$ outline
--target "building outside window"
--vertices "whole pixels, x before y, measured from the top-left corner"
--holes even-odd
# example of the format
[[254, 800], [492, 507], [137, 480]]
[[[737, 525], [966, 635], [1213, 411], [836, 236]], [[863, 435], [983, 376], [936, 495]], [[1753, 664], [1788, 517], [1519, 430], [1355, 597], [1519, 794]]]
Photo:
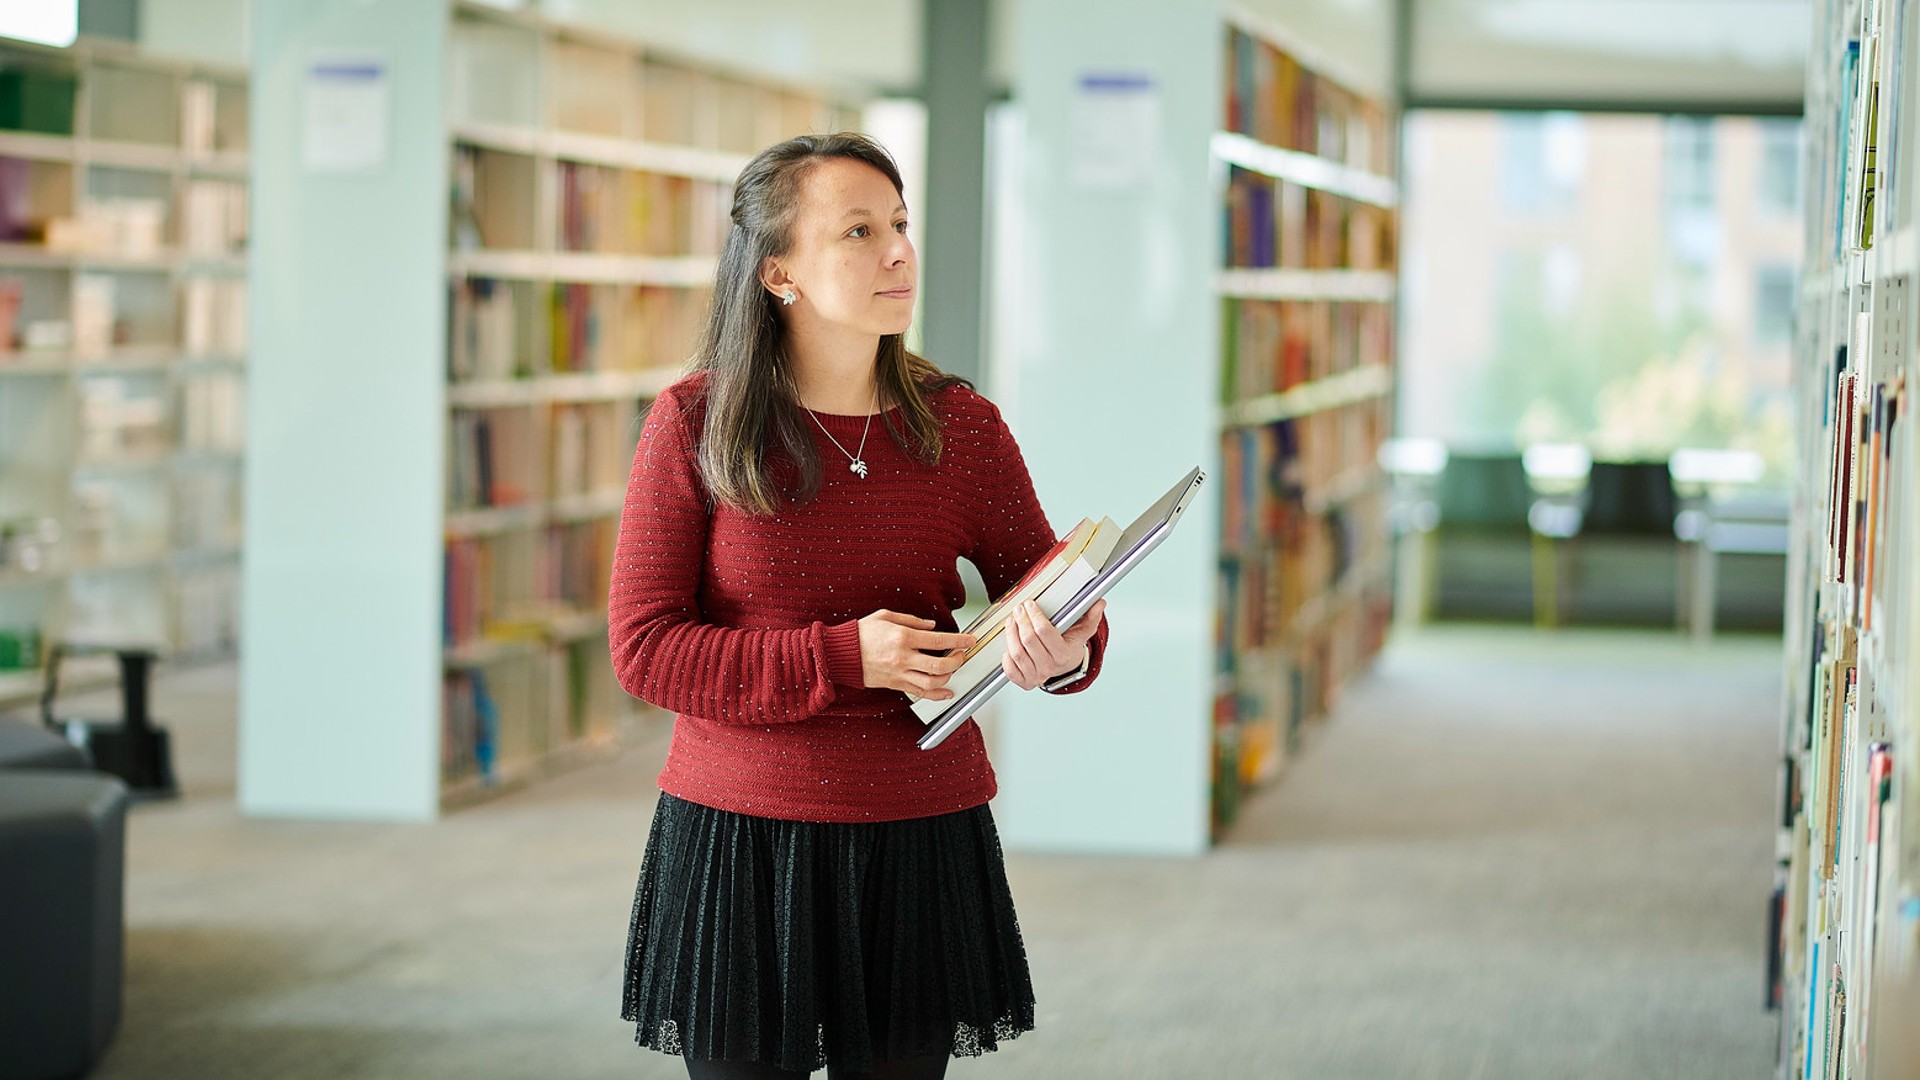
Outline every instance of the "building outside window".
[[1760, 201], [1763, 209], [1770, 213], [1797, 218], [1801, 212], [1800, 199], [1802, 161], [1801, 122], [1795, 119], [1768, 118], [1757, 121], [1762, 141], [1762, 156], [1759, 180]]
[[1520, 449], [1541, 441], [1581, 443], [1600, 459], [1661, 459], [1681, 448], [1752, 450], [1764, 457], [1778, 479], [1792, 462], [1789, 336], [1803, 236], [1797, 215], [1777, 213], [1767, 205], [1797, 197], [1798, 124], [1728, 118], [1590, 114], [1416, 112], [1407, 117], [1410, 168], [1418, 168], [1418, 183], [1408, 183], [1403, 228], [1402, 434], [1435, 438], [1461, 449]]
[[1585, 170], [1584, 128], [1575, 114], [1560, 112], [1522, 113], [1500, 113], [1502, 153], [1501, 191], [1504, 204], [1515, 213], [1564, 214], [1574, 207]]
[[1796, 275], [1792, 267], [1778, 264], [1764, 264], [1757, 268], [1756, 279], [1754, 338], [1756, 344], [1762, 346], [1778, 346], [1789, 342], [1796, 299]]

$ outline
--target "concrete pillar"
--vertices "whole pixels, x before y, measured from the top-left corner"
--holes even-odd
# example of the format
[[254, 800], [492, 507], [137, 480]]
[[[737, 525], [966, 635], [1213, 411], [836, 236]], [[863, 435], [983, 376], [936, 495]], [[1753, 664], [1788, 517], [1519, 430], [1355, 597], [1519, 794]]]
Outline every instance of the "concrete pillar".
[[974, 381], [984, 389], [983, 314], [985, 175], [985, 120], [990, 97], [988, 82], [989, 0], [923, 0], [923, 91], [927, 112], [926, 204], [912, 209], [919, 221], [925, 355], [942, 368]]

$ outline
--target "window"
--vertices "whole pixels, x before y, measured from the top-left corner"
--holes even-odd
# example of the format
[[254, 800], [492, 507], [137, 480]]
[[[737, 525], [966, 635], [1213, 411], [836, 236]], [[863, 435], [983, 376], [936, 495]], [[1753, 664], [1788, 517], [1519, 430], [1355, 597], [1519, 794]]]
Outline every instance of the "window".
[[33, 0], [33, 2], [17, 4], [0, 4], [0, 35], [60, 47], [70, 46], [75, 41], [78, 29], [78, 0]]
[[1756, 343], [1763, 346], [1783, 344], [1788, 341], [1791, 333], [1796, 288], [1795, 273], [1791, 267], [1776, 265], [1762, 265], [1756, 271], [1754, 335]]
[[1800, 213], [1801, 124], [1798, 120], [1769, 118], [1757, 121], [1761, 136], [1761, 156], [1759, 182], [1761, 207], [1768, 212], [1783, 216], [1796, 216]]
[[1715, 207], [1715, 146], [1717, 125], [1714, 119], [1705, 117], [1675, 116], [1663, 120], [1663, 187], [1668, 248], [1673, 258], [1686, 267], [1705, 269], [1720, 261], [1721, 221]]
[[[1419, 300], [1402, 308], [1400, 433], [1465, 446], [1576, 442], [1597, 455], [1659, 459], [1681, 446], [1760, 453], [1777, 477], [1787, 475], [1793, 452], [1790, 352], [1802, 231], [1761, 206], [1758, 197], [1716, 198], [1718, 169], [1732, 182], [1757, 191], [1763, 147], [1751, 119], [1581, 114], [1558, 123], [1548, 115], [1417, 111], [1407, 117], [1408, 141], [1424, 158], [1405, 194], [1401, 255], [1404, 278]], [[1461, 191], [1513, 196], [1485, 213], [1461, 213]], [[1798, 154], [1798, 134], [1785, 124], [1773, 132], [1777, 162]]]
[[1682, 212], [1712, 209], [1714, 201], [1714, 122], [1711, 118], [1674, 116], [1665, 120], [1665, 196], [1669, 212]]
[[1575, 202], [1586, 167], [1585, 125], [1579, 116], [1569, 113], [1505, 113], [1501, 115], [1502, 137], [1501, 193], [1506, 207], [1516, 213], [1565, 213]]

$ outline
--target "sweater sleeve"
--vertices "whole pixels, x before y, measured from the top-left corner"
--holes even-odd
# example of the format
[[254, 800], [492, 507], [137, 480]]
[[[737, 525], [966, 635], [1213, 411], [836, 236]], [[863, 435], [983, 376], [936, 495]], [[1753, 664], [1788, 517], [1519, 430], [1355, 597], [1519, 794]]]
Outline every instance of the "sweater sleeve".
[[[989, 596], [997, 597], [1017, 583], [1034, 563], [1051, 550], [1057, 538], [1038, 500], [1020, 449], [1009, 428], [995, 408], [990, 421], [991, 458], [1003, 483], [984, 492], [984, 519], [972, 560], [980, 571]], [[1094, 636], [1088, 640], [1089, 666], [1085, 677], [1053, 693], [1062, 695], [1081, 692], [1090, 686], [1100, 671], [1108, 633], [1108, 622], [1104, 616]]]
[[859, 687], [862, 681], [858, 622], [769, 630], [722, 627], [703, 621], [698, 600], [710, 519], [708, 495], [697, 473], [694, 437], [680, 401], [669, 392], [657, 399], [642, 429], [631, 472], [616, 545], [609, 592], [609, 644], [618, 680], [627, 692], [664, 709], [722, 723], [761, 724], [801, 721], [818, 714], [836, 699], [835, 684]]

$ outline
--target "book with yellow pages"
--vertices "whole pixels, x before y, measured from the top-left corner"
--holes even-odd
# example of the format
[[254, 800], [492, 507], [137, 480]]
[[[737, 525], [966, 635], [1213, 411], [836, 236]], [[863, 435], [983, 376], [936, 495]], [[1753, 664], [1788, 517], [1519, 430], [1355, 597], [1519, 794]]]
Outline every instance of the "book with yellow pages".
[[[1068, 599], [1050, 618], [1057, 626], [1070, 626], [1082, 617], [1126, 575], [1164, 541], [1197, 492], [1205, 476], [1199, 468], [1194, 468], [1116, 537], [1108, 558], [1095, 570], [1091, 579]], [[969, 719], [977, 709], [1009, 681], [1004, 668], [996, 663], [979, 682], [938, 705], [945, 706], [916, 744], [924, 750], [937, 746]], [[1055, 550], [1040, 561], [1043, 565], [1052, 561], [1064, 548], [1057, 544]]]

